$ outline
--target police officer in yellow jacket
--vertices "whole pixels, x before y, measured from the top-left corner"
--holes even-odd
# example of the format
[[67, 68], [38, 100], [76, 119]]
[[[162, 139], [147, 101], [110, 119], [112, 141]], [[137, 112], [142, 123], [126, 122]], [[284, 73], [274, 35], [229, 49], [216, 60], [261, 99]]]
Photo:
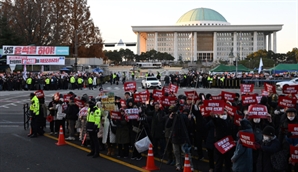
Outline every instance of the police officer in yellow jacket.
[[98, 130], [99, 132], [101, 117], [101, 110], [94, 104], [96, 103], [92, 101], [88, 101], [89, 105], [88, 113], [87, 117], [86, 130], [89, 134], [90, 139], [91, 151], [87, 156], [93, 156], [93, 158], [95, 158], [99, 157], [99, 140], [97, 136]]
[[89, 76], [88, 81], [88, 85], [90, 91], [92, 89], [93, 91], [93, 80], [91, 76]]
[[39, 121], [38, 122], [39, 117], [39, 113], [40, 107], [39, 100], [34, 93], [30, 93], [30, 98], [31, 102], [30, 107], [30, 113], [32, 117], [31, 119], [31, 123], [32, 133], [27, 136], [32, 138], [37, 137], [38, 129], [38, 125], [37, 125]]

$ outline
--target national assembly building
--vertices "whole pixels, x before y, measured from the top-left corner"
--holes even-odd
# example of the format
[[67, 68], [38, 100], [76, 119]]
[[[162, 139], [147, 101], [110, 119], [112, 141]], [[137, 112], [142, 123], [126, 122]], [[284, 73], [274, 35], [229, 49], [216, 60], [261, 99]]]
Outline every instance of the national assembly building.
[[283, 25], [279, 24], [265, 25], [231, 25], [221, 14], [214, 10], [206, 8], [198, 8], [189, 11], [182, 15], [178, 20], [175, 25], [165, 26], [132, 26], [132, 30], [137, 36], [137, 55], [153, 49], [160, 52], [166, 52], [170, 54], [177, 60], [190, 61], [204, 61], [212, 63], [219, 60], [224, 61], [230, 61], [237, 57], [242, 61], [249, 54], [262, 49], [271, 50], [276, 53], [277, 46], [276, 41], [276, 33], [281, 30]]

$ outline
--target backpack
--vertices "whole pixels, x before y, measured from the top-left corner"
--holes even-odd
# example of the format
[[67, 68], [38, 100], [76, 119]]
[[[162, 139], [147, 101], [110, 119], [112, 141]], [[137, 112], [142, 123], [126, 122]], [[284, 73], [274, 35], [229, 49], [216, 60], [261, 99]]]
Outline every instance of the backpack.
[[288, 153], [287, 151], [282, 149], [283, 150], [280, 150], [271, 155], [271, 162], [273, 169], [277, 171], [281, 171], [286, 170], [286, 168], [288, 165], [287, 161], [288, 157], [287, 155]]

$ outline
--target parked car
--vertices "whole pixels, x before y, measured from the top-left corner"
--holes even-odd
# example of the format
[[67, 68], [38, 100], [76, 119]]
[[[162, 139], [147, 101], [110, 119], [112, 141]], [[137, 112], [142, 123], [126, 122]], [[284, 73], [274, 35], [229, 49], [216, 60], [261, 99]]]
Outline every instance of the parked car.
[[156, 77], [152, 76], [148, 77], [147, 77], [142, 80], [142, 86], [143, 90], [145, 87], [146, 89], [153, 88], [157, 88], [161, 89], [162, 88], [162, 84], [161, 83]]
[[298, 78], [294, 78], [294, 79], [287, 81], [277, 82], [276, 84], [276, 88], [279, 90], [283, 90], [281, 89], [285, 86], [296, 85], [298, 85]]

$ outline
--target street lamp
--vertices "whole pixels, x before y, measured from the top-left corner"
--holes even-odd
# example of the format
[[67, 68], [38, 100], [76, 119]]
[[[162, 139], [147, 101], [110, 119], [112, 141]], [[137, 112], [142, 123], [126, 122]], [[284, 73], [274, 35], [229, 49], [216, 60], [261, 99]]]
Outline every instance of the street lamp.
[[78, 51], [78, 33], [76, 29], [75, 32], [75, 60], [74, 67], [76, 73], [77, 71], [77, 65]]

